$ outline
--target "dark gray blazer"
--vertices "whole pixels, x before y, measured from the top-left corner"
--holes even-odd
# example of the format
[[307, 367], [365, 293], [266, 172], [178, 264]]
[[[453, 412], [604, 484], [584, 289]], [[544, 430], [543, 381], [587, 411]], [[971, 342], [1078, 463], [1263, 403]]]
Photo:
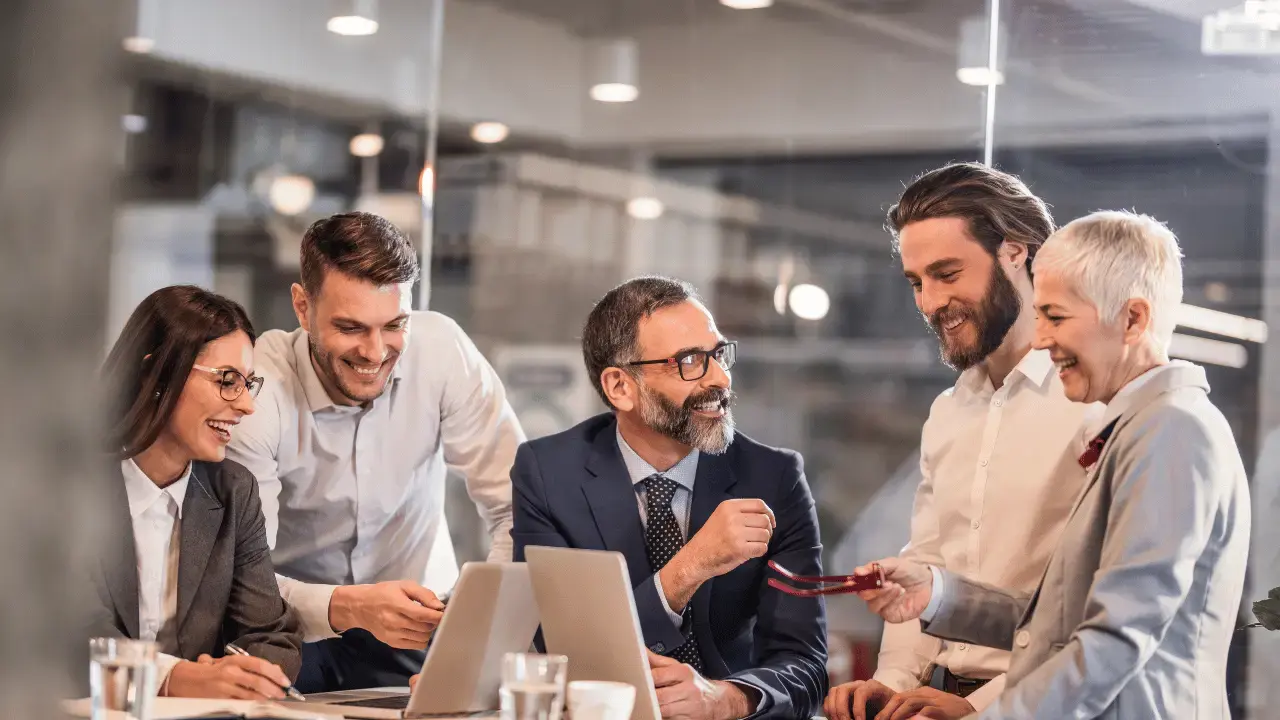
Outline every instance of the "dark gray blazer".
[[1249, 491], [1244, 469], [1228, 422], [1209, 400], [1205, 371], [1188, 363], [1173, 363], [1130, 394], [1109, 404], [1104, 421], [1115, 428], [1094, 466], [1037, 591], [1030, 598], [983, 585], [944, 571], [943, 602], [925, 631], [942, 638], [1013, 649], [1006, 691], [980, 715], [984, 720], [1100, 718], [1119, 720], [1218, 720], [1229, 717], [1226, 690], [1227, 658], [1245, 581], [1251, 518]]
[[[229, 460], [218, 463], [195, 462], [183, 505], [177, 595], [177, 648], [163, 647], [159, 650], [194, 662], [202, 653], [221, 658], [227, 642], [234, 642], [251, 654], [279, 665], [291, 679], [296, 678], [301, 666], [299, 621], [281, 597], [270, 557], [256, 479], [246, 468]], [[112, 474], [117, 481], [110, 508], [122, 530], [118, 541], [104, 547], [93, 576], [98, 602], [94, 608], [89, 637], [108, 636], [139, 637], [139, 588], [135, 544], [124, 481], [117, 464]]]

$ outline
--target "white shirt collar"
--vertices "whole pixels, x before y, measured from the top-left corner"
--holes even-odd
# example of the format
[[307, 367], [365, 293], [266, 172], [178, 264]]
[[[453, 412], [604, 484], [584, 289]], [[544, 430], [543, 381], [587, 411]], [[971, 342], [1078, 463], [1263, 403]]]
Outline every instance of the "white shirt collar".
[[[1043, 387], [1055, 367], [1048, 350], [1031, 349], [1026, 353], [1006, 379], [1005, 385], [1015, 384], [1019, 375], [1032, 382], [1038, 387]], [[983, 393], [990, 394], [995, 391], [988, 375], [986, 363], [982, 362], [962, 372], [956, 383], [957, 390], [963, 388], [975, 394]]]
[[121, 464], [131, 516], [135, 518], [151, 508], [162, 495], [167, 493], [176, 501], [178, 518], [182, 518], [182, 510], [187, 489], [192, 472], [190, 463], [182, 477], [164, 488], [158, 487], [136, 464], [133, 459], [126, 459]]

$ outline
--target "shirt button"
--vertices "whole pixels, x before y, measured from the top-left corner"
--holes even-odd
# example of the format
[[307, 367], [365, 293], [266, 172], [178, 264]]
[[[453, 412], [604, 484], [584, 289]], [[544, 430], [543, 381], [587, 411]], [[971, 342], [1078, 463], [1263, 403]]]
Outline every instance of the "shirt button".
[[1002, 400], [998, 399], [995, 399], [993, 403], [995, 407], [1001, 407], [1003, 404]]
[[966, 643], [961, 643], [957, 648], [961, 651], [966, 651], [968, 648], [968, 644]]
[[1016, 647], [1025, 648], [1030, 644], [1030, 633], [1024, 630], [1017, 633], [1015, 640]]
[[976, 530], [980, 528], [981, 523], [977, 520], [973, 520], [971, 524], [972, 529]]
[[979, 463], [981, 467], [986, 467], [988, 464], [988, 460], [984, 459], [981, 459]]

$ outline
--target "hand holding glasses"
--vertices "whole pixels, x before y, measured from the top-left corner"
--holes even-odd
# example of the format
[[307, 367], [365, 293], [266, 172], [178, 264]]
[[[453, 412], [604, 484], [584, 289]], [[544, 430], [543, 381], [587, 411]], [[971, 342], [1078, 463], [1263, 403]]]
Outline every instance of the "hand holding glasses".
[[797, 585], [812, 585], [816, 587], [797, 587], [774, 578], [768, 578], [768, 585], [787, 594], [799, 597], [813, 597], [827, 595], [849, 594], [882, 588], [885, 582], [884, 571], [878, 563], [871, 563], [872, 572], [866, 575], [806, 576], [793, 573], [772, 560], [767, 564], [770, 568]]

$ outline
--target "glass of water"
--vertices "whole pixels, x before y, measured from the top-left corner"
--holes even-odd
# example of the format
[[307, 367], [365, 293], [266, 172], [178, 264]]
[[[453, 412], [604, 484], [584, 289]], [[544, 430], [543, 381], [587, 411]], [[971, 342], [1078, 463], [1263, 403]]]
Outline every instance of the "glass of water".
[[90, 688], [92, 720], [104, 720], [109, 717], [119, 718], [121, 712], [126, 720], [150, 720], [152, 701], [156, 692], [156, 646], [153, 642], [120, 638], [95, 638], [90, 640]]
[[509, 653], [503, 657], [502, 680], [500, 692], [501, 720], [560, 720], [563, 711], [568, 662], [568, 657], [560, 655]]

